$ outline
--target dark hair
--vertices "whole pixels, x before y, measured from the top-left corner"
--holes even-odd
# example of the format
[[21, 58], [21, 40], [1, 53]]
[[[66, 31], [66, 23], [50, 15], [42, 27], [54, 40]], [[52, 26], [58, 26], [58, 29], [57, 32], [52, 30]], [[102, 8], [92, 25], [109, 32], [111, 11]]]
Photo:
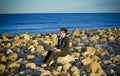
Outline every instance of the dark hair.
[[60, 31], [64, 31], [64, 33], [67, 33], [67, 28], [61, 28]]

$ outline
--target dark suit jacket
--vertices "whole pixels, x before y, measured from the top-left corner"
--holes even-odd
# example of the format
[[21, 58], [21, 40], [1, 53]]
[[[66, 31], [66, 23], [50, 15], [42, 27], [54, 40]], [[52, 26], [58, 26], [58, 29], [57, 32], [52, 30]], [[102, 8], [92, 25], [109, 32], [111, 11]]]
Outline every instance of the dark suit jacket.
[[59, 49], [64, 53], [68, 53], [69, 49], [69, 39], [66, 35], [62, 40], [61, 46], [59, 45], [60, 37], [58, 37], [58, 42], [57, 49]]

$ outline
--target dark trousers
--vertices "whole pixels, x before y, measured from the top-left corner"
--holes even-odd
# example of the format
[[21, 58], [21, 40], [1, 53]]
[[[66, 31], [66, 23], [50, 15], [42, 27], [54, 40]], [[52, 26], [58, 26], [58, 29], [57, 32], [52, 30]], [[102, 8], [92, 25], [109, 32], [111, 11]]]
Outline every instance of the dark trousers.
[[68, 55], [66, 53], [62, 52], [58, 52], [48, 51], [48, 52], [43, 62], [43, 63], [47, 64], [47, 67], [53, 58], [54, 60], [54, 57], [58, 56], [56, 57], [62, 57]]

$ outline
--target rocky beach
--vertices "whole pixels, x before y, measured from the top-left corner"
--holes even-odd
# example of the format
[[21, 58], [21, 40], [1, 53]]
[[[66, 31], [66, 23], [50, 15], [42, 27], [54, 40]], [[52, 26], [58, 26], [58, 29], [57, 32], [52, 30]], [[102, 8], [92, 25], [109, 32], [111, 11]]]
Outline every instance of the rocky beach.
[[26, 32], [22, 34], [14, 34], [4, 33], [1, 35], [0, 36], [0, 75], [3, 76], [120, 76], [120, 28], [110, 28], [108, 29], [104, 29], [98, 30], [92, 29], [94, 30], [88, 30], [76, 29], [71, 32], [69, 32], [67, 36], [70, 38], [70, 46], [69, 53], [67, 56], [63, 57], [55, 57], [55, 59], [50, 63], [49, 67], [45, 68], [41, 68], [40, 66], [47, 52], [48, 51], [44, 49], [43, 43], [48, 44], [52, 45], [50, 46], [56, 46], [58, 37], [57, 39], [58, 34], [56, 33], [47, 32], [44, 34], [30, 34]]

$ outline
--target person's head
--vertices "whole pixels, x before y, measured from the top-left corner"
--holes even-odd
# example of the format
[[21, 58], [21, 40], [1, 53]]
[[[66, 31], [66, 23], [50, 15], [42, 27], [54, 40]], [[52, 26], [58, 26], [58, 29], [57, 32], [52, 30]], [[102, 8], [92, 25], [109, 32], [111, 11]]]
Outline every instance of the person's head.
[[67, 34], [67, 28], [61, 28], [60, 31], [60, 36], [63, 37]]

